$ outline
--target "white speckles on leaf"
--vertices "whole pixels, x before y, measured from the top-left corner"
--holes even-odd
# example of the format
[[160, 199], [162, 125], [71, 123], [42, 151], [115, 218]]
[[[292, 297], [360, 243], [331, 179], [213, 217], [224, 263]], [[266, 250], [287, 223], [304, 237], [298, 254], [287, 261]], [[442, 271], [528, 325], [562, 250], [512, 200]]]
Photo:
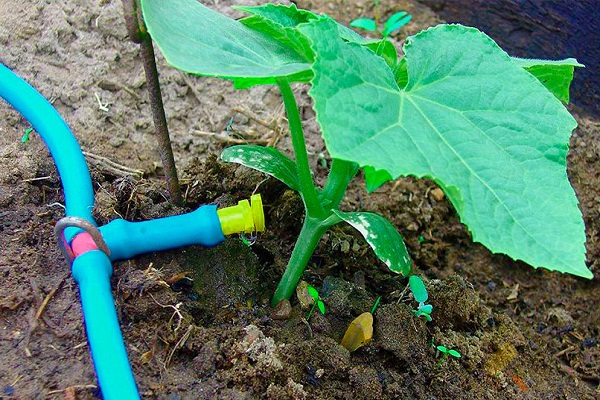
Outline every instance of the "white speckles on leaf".
[[271, 147], [265, 147], [254, 145], [240, 145], [230, 147], [223, 150], [220, 157], [223, 161], [237, 163], [270, 175], [284, 183], [294, 190], [299, 190], [299, 185], [297, 176], [296, 165], [292, 160], [277, 150]]
[[364, 212], [352, 213], [347, 213], [335, 210], [336, 215], [359, 231], [381, 261], [385, 263], [388, 268], [394, 272], [406, 275], [410, 272], [411, 266], [411, 262], [404, 243], [400, 235], [392, 224], [384, 218], [376, 214]]

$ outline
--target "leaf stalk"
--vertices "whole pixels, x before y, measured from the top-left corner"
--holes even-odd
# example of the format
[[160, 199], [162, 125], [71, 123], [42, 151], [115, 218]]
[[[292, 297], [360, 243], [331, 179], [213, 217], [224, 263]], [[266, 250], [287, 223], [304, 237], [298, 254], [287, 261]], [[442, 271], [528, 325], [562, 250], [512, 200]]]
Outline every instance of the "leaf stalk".
[[289, 82], [282, 79], [277, 81], [281, 92], [286, 112], [295, 155], [296, 162], [301, 193], [306, 209], [307, 217], [311, 217], [321, 219], [327, 216], [319, 200], [310, 169], [301, 120], [296, 101]]

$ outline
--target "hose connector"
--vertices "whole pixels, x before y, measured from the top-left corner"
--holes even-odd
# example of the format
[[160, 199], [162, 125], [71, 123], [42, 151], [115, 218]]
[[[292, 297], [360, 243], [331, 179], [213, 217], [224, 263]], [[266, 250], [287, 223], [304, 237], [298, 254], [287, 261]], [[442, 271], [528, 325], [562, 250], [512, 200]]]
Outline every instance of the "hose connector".
[[217, 213], [220, 221], [223, 234], [228, 235], [236, 233], [244, 233], [261, 232], [265, 231], [265, 221], [262, 200], [260, 194], [251, 195], [250, 202], [247, 200], [242, 200], [235, 206], [217, 209]]

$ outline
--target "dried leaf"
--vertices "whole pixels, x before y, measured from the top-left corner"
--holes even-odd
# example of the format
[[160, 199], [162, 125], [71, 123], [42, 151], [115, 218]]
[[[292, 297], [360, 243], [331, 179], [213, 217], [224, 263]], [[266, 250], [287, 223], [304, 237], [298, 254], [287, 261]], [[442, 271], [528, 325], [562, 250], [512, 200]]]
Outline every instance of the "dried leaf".
[[373, 333], [373, 315], [369, 312], [364, 312], [352, 321], [345, 333], [341, 343], [342, 347], [343, 346], [351, 352], [356, 350], [371, 341]]

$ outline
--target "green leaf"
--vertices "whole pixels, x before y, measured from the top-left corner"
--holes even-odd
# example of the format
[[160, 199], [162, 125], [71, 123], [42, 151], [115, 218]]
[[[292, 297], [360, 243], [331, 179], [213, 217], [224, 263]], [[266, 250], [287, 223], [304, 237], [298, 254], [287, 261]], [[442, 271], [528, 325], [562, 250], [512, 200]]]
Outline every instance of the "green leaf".
[[201, 75], [232, 79], [236, 87], [240, 88], [263, 84], [275, 84], [278, 78], [285, 78], [294, 81], [307, 81], [311, 75], [309, 61], [287, 46], [261, 32], [255, 31], [239, 22], [213, 11], [195, 0], [142, 0], [141, 4], [145, 23], [150, 34], [170, 65], [185, 72]]
[[330, 156], [389, 172], [393, 178], [411, 175], [433, 179], [443, 189], [464, 223], [470, 228], [474, 240], [487, 246], [491, 251], [503, 253], [534, 266], [591, 278], [593, 274], [585, 266], [584, 226], [577, 199], [566, 175], [566, 155], [570, 136], [577, 123], [564, 107], [538, 80], [520, 67], [488, 37], [476, 29], [455, 25], [441, 25], [407, 39], [404, 49], [408, 78], [405, 90], [399, 88], [392, 70], [382, 60], [366, 49], [336, 37], [334, 23], [325, 18], [299, 27], [310, 39], [317, 57], [313, 66], [314, 76], [310, 93]]
[[405, 58], [401, 58], [395, 66], [393, 70], [394, 77], [399, 90], [404, 90], [408, 82], [408, 72]]
[[319, 299], [319, 294], [317, 290], [313, 286], [309, 285], [307, 287], [307, 291], [310, 296], [316, 301]]
[[393, 179], [391, 175], [385, 170], [377, 170], [370, 166], [365, 166], [363, 169], [365, 176], [366, 189], [369, 194], [373, 192], [385, 183]]
[[317, 306], [320, 312], [324, 315], [326, 312], [325, 306], [323, 301], [319, 300], [317, 300]]
[[395, 228], [389, 221], [377, 214], [365, 212], [352, 212], [348, 213], [337, 210], [332, 210], [337, 216], [358, 230], [372, 248], [379, 259], [386, 264], [391, 271], [405, 275], [409, 275], [411, 268], [411, 261], [406, 247], [402, 238]]
[[448, 351], [448, 354], [456, 358], [461, 358], [461, 354], [457, 351], [453, 349], [452, 349]]
[[256, 31], [262, 32], [282, 43], [304, 57], [307, 60], [313, 61], [313, 54], [307, 39], [295, 28], [299, 24], [308, 22], [319, 17], [317, 15], [309, 11], [297, 9], [296, 5], [265, 4], [258, 6], [240, 6], [232, 7], [253, 15], [239, 21]]
[[[307, 10], [298, 9], [295, 4], [287, 5], [266, 4], [258, 6], [234, 6], [233, 8], [252, 14], [252, 17], [242, 18], [240, 22], [256, 31], [260, 31], [292, 49], [310, 62], [314, 61], [314, 56], [307, 39], [296, 27], [301, 24], [316, 20], [319, 16]], [[396, 64], [398, 56], [395, 46], [388, 40], [378, 40], [365, 38], [348, 28], [336, 22], [340, 36], [345, 40], [359, 43], [367, 47], [380, 56], [391, 66]]]
[[448, 351], [448, 350], [445, 346], [441, 345], [438, 345], [436, 348], [443, 353], [447, 353]]
[[433, 310], [433, 306], [429, 304], [421, 306], [419, 306], [418, 311], [422, 313], [427, 315], [431, 314], [432, 310]]
[[416, 301], [420, 303], [425, 303], [428, 298], [428, 294], [425, 286], [422, 280], [419, 276], [415, 275], [411, 275], [409, 278], [409, 286], [412, 293]]
[[298, 180], [296, 165], [292, 160], [274, 148], [254, 145], [236, 145], [224, 149], [220, 156], [223, 161], [237, 163], [262, 172], [272, 176], [281, 181], [293, 190], [300, 191], [300, 186]]
[[570, 95], [569, 91], [575, 67], [584, 67], [584, 65], [578, 63], [576, 59], [570, 58], [563, 60], [551, 60], [525, 59], [513, 57], [513, 61], [533, 75], [551, 92], [563, 103], [568, 104]]
[[33, 131], [33, 127], [30, 127], [25, 130], [23, 135], [21, 139], [22, 144], [23, 143], [25, 143], [28, 141], [30, 137], [30, 133]]
[[394, 45], [387, 39], [382, 40], [366, 42], [365, 41], [364, 46], [370, 49], [377, 55], [383, 58], [386, 63], [391, 67], [394, 67], [398, 61], [398, 57], [396, 49]]
[[395, 31], [401, 28], [407, 24], [412, 18], [412, 16], [406, 12], [398, 12], [392, 15], [385, 23], [384, 28], [382, 34], [383, 37], [387, 37], [391, 35]]
[[366, 18], [357, 18], [359, 19], [355, 19], [350, 22], [350, 26], [353, 27], [364, 30], [369, 31], [375, 31], [377, 30], [377, 26], [376, 22], [372, 19]]

